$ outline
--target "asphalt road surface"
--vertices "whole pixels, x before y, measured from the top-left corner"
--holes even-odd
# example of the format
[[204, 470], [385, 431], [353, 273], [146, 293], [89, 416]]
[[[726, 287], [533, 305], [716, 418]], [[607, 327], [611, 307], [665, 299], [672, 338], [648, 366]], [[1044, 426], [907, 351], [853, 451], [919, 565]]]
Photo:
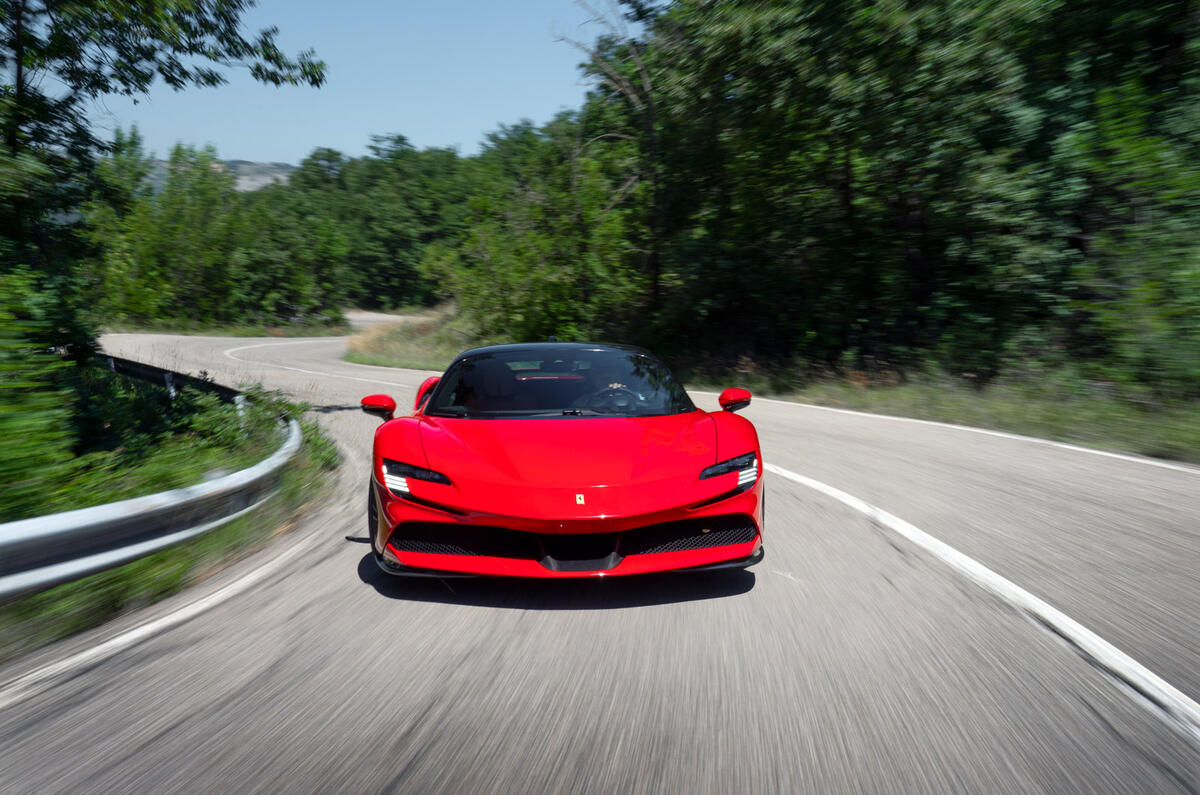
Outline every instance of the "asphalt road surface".
[[[409, 406], [424, 373], [342, 363], [344, 338], [261, 340], [114, 334], [102, 342], [111, 353], [179, 370], [207, 371], [224, 383], [260, 381], [310, 403], [345, 453], [335, 498], [275, 546], [171, 600], [0, 669], [0, 791], [7, 792], [776, 792], [1199, 792], [1200, 742], [1064, 640], [879, 523], [815, 490], [769, 473], [765, 562], [746, 572], [562, 582], [397, 580], [378, 573], [365, 545], [365, 490], [374, 419], [356, 409], [361, 395], [383, 391]], [[916, 525], [1061, 610], [1191, 697], [1200, 699], [1200, 472], [951, 428], [758, 400], [744, 413], [757, 424], [767, 461], [843, 490]], [[4, 683], [57, 671], [20, 698], [3, 701]], [[114, 638], [120, 649], [57, 668], [50, 667]], [[169, 625], [125, 643], [128, 631], [157, 619]], [[700, 394], [697, 403], [714, 409], [715, 396]]]

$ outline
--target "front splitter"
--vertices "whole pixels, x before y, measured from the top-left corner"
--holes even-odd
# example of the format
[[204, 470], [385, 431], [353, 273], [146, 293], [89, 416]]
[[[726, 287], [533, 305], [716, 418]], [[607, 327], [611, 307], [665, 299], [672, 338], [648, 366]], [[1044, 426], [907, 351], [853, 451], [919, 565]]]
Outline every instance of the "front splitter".
[[671, 573], [687, 573], [734, 569], [743, 569], [760, 563], [765, 557], [764, 547], [760, 545], [750, 556], [741, 559], [672, 570]]
[[[497, 575], [466, 573], [411, 567], [376, 556], [376, 563], [382, 571], [392, 576], [435, 578], [441, 579], [458, 578], [500, 577], [504, 575]], [[659, 572], [646, 572], [639, 576], [658, 573], [687, 573], [746, 568], [760, 563], [765, 557], [764, 547], [760, 545], [750, 556], [734, 560], [679, 569], [669, 569]], [[516, 579], [526, 579], [521, 576]]]

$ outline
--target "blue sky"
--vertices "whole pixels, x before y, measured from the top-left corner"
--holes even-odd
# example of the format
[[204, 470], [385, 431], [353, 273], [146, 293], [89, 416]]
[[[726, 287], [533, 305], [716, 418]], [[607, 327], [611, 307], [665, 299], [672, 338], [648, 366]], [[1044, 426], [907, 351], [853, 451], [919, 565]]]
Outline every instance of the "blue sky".
[[590, 43], [603, 31], [587, 11], [569, 0], [398, 0], [394, 2], [263, 0], [243, 18], [249, 31], [277, 25], [281, 47], [290, 54], [312, 47], [327, 64], [327, 83], [320, 89], [293, 87], [276, 88], [257, 84], [241, 70], [232, 70], [224, 87], [174, 92], [160, 83], [136, 104], [122, 97], [105, 98], [92, 118], [102, 136], [117, 126], [137, 125], [150, 151], [164, 158], [176, 142], [215, 146], [221, 158], [297, 163], [317, 146], [329, 146], [353, 156], [364, 154], [371, 134], [403, 133], [417, 148], [451, 146], [468, 155], [477, 152], [484, 133], [525, 118], [544, 123], [561, 109], [579, 107], [587, 89], [577, 68], [584, 54], [556, 37], [565, 36]]

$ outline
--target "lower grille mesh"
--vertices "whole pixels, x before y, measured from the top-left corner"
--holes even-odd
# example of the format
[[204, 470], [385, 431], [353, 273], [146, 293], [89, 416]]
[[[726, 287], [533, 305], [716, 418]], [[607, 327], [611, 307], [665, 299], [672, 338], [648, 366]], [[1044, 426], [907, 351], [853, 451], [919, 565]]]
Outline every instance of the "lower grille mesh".
[[538, 559], [541, 553], [536, 534], [513, 531], [506, 528], [423, 522], [399, 524], [389, 541], [390, 545], [398, 551], [408, 552], [531, 559]]
[[464, 555], [476, 555], [477, 553], [455, 544], [438, 542], [420, 539], [404, 538], [394, 538], [390, 544], [399, 551], [433, 554]]
[[675, 522], [655, 525], [626, 532], [621, 544], [621, 552], [626, 555], [684, 551], [751, 542], [757, 536], [757, 529], [749, 516], [723, 516], [704, 519]]

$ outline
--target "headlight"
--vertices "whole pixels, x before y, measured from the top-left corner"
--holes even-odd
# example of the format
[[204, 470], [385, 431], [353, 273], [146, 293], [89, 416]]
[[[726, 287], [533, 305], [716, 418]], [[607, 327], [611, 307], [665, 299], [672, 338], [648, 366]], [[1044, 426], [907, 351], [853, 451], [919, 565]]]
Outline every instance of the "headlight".
[[399, 462], [384, 459], [383, 463], [385, 484], [389, 490], [398, 496], [407, 496], [410, 492], [407, 480], [410, 478], [445, 485], [451, 485], [450, 479], [445, 475], [436, 471]]
[[706, 468], [700, 473], [700, 479], [707, 479], [735, 472], [738, 472], [738, 491], [744, 491], [754, 484], [758, 476], [756, 453], [748, 453], [714, 465]]

